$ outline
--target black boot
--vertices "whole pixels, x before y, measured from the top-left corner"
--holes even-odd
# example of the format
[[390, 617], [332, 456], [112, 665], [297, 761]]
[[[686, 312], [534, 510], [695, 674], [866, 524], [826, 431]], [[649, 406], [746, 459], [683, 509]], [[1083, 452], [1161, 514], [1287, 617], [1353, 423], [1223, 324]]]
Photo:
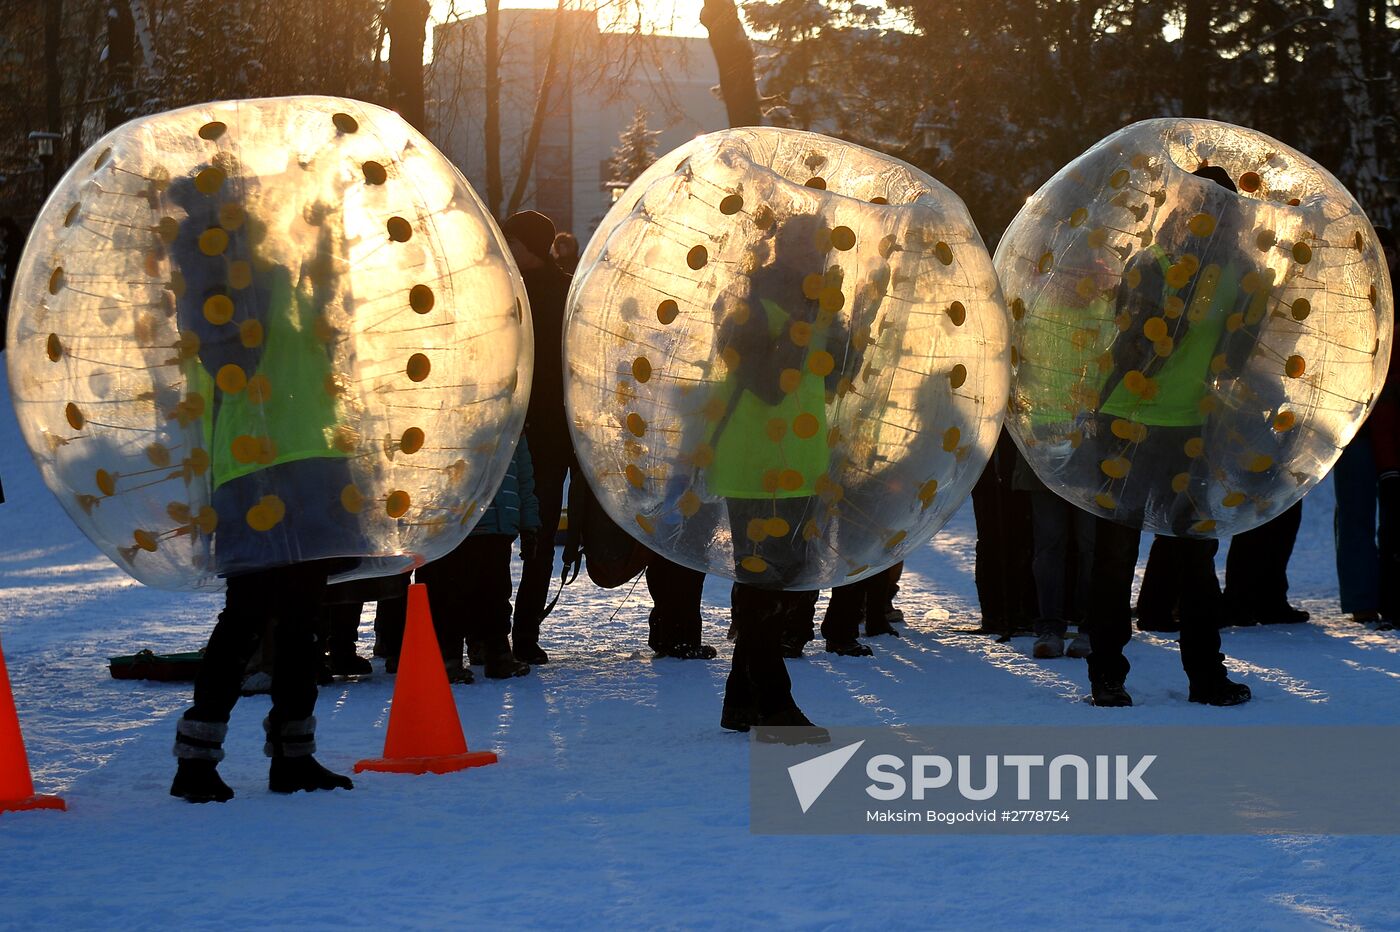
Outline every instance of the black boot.
[[758, 729], [757, 740], [766, 743], [781, 743], [790, 745], [809, 744], [823, 744], [831, 742], [829, 731], [812, 723], [800, 709], [793, 708], [764, 716], [759, 716], [754, 726]]
[[270, 716], [264, 722], [267, 739], [264, 751], [271, 759], [269, 775], [269, 790], [278, 793], [292, 793], [300, 791], [330, 790], [339, 788], [352, 789], [354, 785], [349, 778], [327, 770], [314, 759], [315, 744], [314, 739], [315, 717], [274, 724]]
[[1093, 705], [1100, 707], [1129, 707], [1133, 705], [1133, 700], [1126, 690], [1124, 682], [1120, 680], [1111, 682], [1105, 681], [1099, 681], [1091, 683], [1091, 701]]
[[753, 708], [748, 706], [738, 706], [726, 704], [722, 708], [720, 724], [723, 729], [738, 732], [748, 732], [756, 720], [756, 714]]
[[873, 650], [856, 639], [852, 638], [848, 640], [834, 640], [828, 639], [826, 643], [826, 652], [842, 656], [861, 657], [873, 656]]
[[174, 753], [178, 759], [177, 772], [170, 788], [170, 795], [195, 803], [223, 802], [233, 798], [234, 792], [218, 775], [216, 768], [224, 756], [222, 744], [227, 732], [227, 724], [182, 718], [178, 721]]
[[1198, 684], [1193, 682], [1189, 694], [1189, 702], [1219, 706], [1232, 706], [1249, 702], [1253, 695], [1248, 686], [1231, 681], [1223, 675], [1208, 682]]

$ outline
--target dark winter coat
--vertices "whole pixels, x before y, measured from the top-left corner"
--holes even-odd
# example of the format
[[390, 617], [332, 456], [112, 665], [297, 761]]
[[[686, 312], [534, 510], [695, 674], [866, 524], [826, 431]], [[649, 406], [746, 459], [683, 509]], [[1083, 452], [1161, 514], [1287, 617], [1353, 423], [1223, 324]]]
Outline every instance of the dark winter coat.
[[537, 530], [540, 526], [539, 504], [535, 492], [534, 474], [530, 450], [526, 438], [521, 437], [506, 475], [500, 488], [477, 524], [471, 532], [471, 536], [490, 535], [505, 535], [513, 537], [523, 530]]
[[572, 278], [551, 262], [546, 262], [541, 268], [521, 271], [529, 300], [535, 343], [534, 373], [526, 425], [534, 457], [543, 463], [569, 459], [571, 448], [564, 403], [562, 347], [562, 334], [566, 300]]

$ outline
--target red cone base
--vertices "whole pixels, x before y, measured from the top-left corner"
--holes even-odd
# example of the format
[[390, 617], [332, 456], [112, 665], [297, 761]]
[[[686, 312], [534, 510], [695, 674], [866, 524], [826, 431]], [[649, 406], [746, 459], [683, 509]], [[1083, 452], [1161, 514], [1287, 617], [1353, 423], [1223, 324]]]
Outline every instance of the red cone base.
[[66, 804], [62, 798], [49, 795], [35, 795], [23, 799], [13, 800], [0, 800], [0, 813], [12, 811], [47, 810], [55, 810], [66, 811]]
[[494, 752], [482, 751], [470, 751], [466, 753], [433, 757], [405, 758], [385, 758], [361, 760], [354, 765], [354, 773], [367, 771], [418, 774], [432, 773], [441, 774], [497, 763], [499, 758]]

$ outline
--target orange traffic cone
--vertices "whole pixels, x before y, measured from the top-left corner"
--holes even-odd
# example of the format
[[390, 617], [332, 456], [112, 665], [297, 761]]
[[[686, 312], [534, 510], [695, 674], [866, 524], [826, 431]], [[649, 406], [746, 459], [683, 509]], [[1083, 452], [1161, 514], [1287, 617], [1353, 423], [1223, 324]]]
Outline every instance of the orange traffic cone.
[[432, 624], [426, 586], [415, 584], [409, 587], [407, 617], [393, 699], [382, 758], [361, 760], [354, 765], [354, 772], [373, 771], [407, 773], [445, 773], [498, 762], [494, 752], [472, 752], [468, 749]]
[[66, 810], [66, 804], [59, 796], [35, 795], [34, 788], [4, 658], [0, 650], [0, 812], [45, 809]]

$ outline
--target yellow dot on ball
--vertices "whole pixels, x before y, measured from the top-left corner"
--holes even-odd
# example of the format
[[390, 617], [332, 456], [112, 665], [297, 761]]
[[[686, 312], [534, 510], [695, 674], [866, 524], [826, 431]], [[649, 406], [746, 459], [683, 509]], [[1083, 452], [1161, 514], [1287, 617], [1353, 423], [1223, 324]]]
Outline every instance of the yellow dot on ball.
[[1222, 505], [1226, 507], [1236, 507], [1244, 503], [1246, 499], [1246, 495], [1242, 492], [1238, 491], [1233, 491], [1226, 494], [1222, 499]]
[[431, 311], [435, 304], [435, 294], [429, 286], [419, 283], [411, 288], [409, 294], [409, 301], [410, 307], [415, 313], [425, 314]]
[[358, 488], [352, 484], [348, 484], [342, 489], [340, 495], [340, 501], [343, 508], [348, 512], [354, 514], [360, 513], [364, 506], [364, 497]]
[[1075, 209], [1071, 214], [1069, 220], [1071, 227], [1077, 228], [1083, 224], [1088, 219], [1088, 209], [1081, 207]]
[[402, 433], [399, 446], [404, 454], [412, 455], [421, 450], [425, 441], [425, 432], [419, 427], [409, 427]]
[[804, 412], [796, 417], [793, 422], [793, 432], [799, 439], [808, 439], [816, 435], [820, 425], [816, 417], [812, 413]]
[[1272, 423], [1273, 429], [1278, 432], [1285, 432], [1293, 428], [1296, 422], [1296, 415], [1291, 411], [1280, 411], [1275, 416]]
[[712, 446], [706, 443], [701, 443], [695, 449], [690, 458], [696, 467], [704, 469], [713, 464], [715, 456], [715, 452]]
[[390, 239], [395, 242], [406, 242], [412, 237], [412, 227], [407, 219], [397, 216], [392, 216], [386, 223], [386, 230]]
[[657, 310], [657, 317], [660, 323], [668, 325], [674, 321], [678, 315], [679, 309], [677, 302], [671, 299], [666, 299], [659, 303]]
[[636, 437], [640, 438], [645, 435], [647, 427], [645, 420], [639, 414], [632, 412], [627, 415], [626, 420], [626, 424], [628, 431]]
[[1118, 479], [1124, 478], [1130, 470], [1131, 466], [1131, 462], [1122, 456], [1103, 460], [1100, 465], [1102, 471], [1111, 478]]
[[647, 517], [639, 513], [635, 515], [636, 522], [641, 529], [649, 535], [654, 534], [655, 530], [654, 523]]
[[406, 373], [409, 379], [415, 383], [424, 381], [431, 372], [431, 362], [425, 354], [415, 353], [409, 359], [406, 366]]
[[704, 245], [696, 245], [690, 249], [687, 255], [687, 264], [690, 269], [697, 271], [705, 267], [708, 262], [708, 251]]
[[257, 439], [245, 434], [235, 437], [230, 444], [230, 452], [237, 463], [250, 463], [256, 460], [259, 449]]
[[778, 473], [777, 479], [779, 487], [786, 491], [795, 491], [801, 488], [804, 482], [802, 474], [796, 470], [792, 469], [785, 469]]
[[168, 244], [173, 243], [178, 237], [180, 226], [179, 221], [172, 217], [167, 216], [161, 218], [157, 224], [156, 231], [161, 240]]
[[1262, 185], [1262, 178], [1256, 171], [1246, 171], [1240, 175], [1238, 182], [1239, 189], [1247, 193], [1255, 193], [1259, 191]]
[[645, 475], [636, 465], [630, 464], [625, 467], [624, 472], [625, 477], [629, 484], [638, 489], [643, 488], [645, 481]]
[[229, 231], [235, 231], [242, 226], [246, 218], [243, 208], [238, 204], [229, 202], [219, 206], [219, 222], [221, 227]]
[[263, 404], [271, 398], [272, 390], [270, 381], [266, 375], [260, 373], [250, 377], [247, 383], [246, 396], [249, 402], [255, 404]]
[[632, 365], [632, 373], [635, 380], [640, 383], [645, 383], [650, 380], [652, 373], [652, 368], [648, 359], [643, 356], [639, 356], [634, 361]]
[[1285, 366], [1285, 373], [1292, 378], [1300, 378], [1306, 372], [1306, 363], [1303, 357], [1299, 355], [1292, 355], [1288, 357]]
[[772, 227], [776, 221], [776, 214], [772, 209], [765, 205], [756, 209], [753, 215], [753, 220], [755, 227], [761, 231], [765, 231]]
[[1196, 458], [1202, 455], [1204, 448], [1204, 441], [1199, 436], [1186, 441], [1183, 446], [1184, 453], [1190, 458]]
[[856, 238], [854, 231], [846, 226], [836, 226], [831, 232], [831, 242], [833, 247], [840, 251], [846, 251], [851, 249], [855, 246]]
[[787, 422], [781, 418], [772, 418], [767, 421], [765, 428], [766, 433], [770, 440], [776, 443], [781, 441], [786, 435], [787, 429]]
[[742, 196], [738, 194], [731, 194], [724, 197], [721, 201], [719, 207], [721, 213], [727, 216], [735, 214], [742, 210], [744, 202]]
[[[956, 326], [962, 326], [966, 319], [966, 309], [962, 302], [958, 301], [953, 301], [949, 306], [947, 312], [952, 323]], [[1021, 315], [1014, 318], [1018, 320], [1024, 315], [1024, 303], [1019, 304]], [[1019, 297], [1013, 304], [1013, 315], [1015, 315], [1015, 310], [1016, 302], [1020, 301]]]
[[1205, 213], [1198, 213], [1192, 217], [1188, 223], [1188, 228], [1192, 234], [1198, 237], [1208, 237], [1216, 230], [1216, 220], [1212, 215]]
[[342, 112], [338, 112], [332, 115], [332, 121], [334, 126], [340, 133], [347, 134], [351, 134], [357, 132], [359, 125], [356, 119], [349, 114]]
[[1313, 253], [1312, 249], [1309, 244], [1302, 242], [1295, 242], [1292, 248], [1292, 255], [1294, 260], [1300, 264], [1306, 264], [1311, 261]]
[[199, 248], [204, 255], [211, 256], [222, 255], [228, 246], [228, 236], [226, 231], [218, 227], [211, 227], [201, 234], [198, 241]]
[[827, 184], [825, 180], [818, 176], [812, 176], [803, 185], [807, 187], [818, 190], [824, 190], [827, 188]]
[[252, 271], [251, 266], [248, 262], [241, 260], [230, 262], [228, 269], [228, 280], [231, 287], [238, 290], [248, 288], [252, 281]]
[[938, 481], [935, 479], [928, 479], [921, 487], [918, 496], [923, 503], [925, 509], [930, 506], [937, 493], [938, 487]]
[[677, 505], [678, 510], [683, 517], [692, 517], [699, 511], [702, 504], [700, 497], [693, 491], [688, 490], [679, 499]]
[[1297, 321], [1305, 320], [1311, 314], [1311, 305], [1308, 299], [1300, 297], [1294, 301], [1291, 307], [1291, 316]]
[[745, 557], [741, 561], [741, 567], [748, 572], [758, 574], [766, 571], [768, 565], [764, 559], [756, 555], [750, 555]]
[[800, 347], [804, 347], [809, 345], [812, 335], [812, 325], [805, 321], [795, 321], [790, 325], [789, 332], [789, 337], [794, 344]]
[[934, 254], [940, 263], [947, 266], [952, 264], [954, 257], [950, 246], [945, 241], [940, 241], [935, 244]]
[[376, 186], [384, 184], [387, 179], [387, 172], [384, 166], [376, 161], [370, 160], [363, 163], [362, 170], [365, 181], [368, 185]]
[[235, 394], [242, 391], [246, 387], [247, 381], [246, 373], [242, 367], [236, 364], [226, 364], [219, 369], [216, 378], [216, 383], [219, 389], [227, 394]]
[[785, 394], [790, 394], [798, 389], [801, 382], [801, 371], [791, 368], [786, 368], [780, 373], [779, 380], [779, 387]]
[[1121, 189], [1126, 184], [1130, 176], [1128, 169], [1117, 169], [1110, 177], [1109, 182], [1109, 186], [1114, 189]]
[[407, 512], [411, 504], [411, 498], [409, 492], [402, 490], [397, 490], [390, 493], [386, 500], [386, 513], [392, 518], [400, 518]]
[[223, 136], [227, 129], [226, 123], [219, 121], [212, 121], [202, 125], [198, 131], [199, 137], [209, 141], [214, 141]]
[[97, 469], [95, 475], [95, 483], [98, 488], [104, 495], [109, 497], [116, 494], [115, 476], [104, 469]]
[[965, 365], [961, 364], [956, 364], [949, 373], [949, 380], [951, 388], [956, 389], [961, 387], [966, 382], [967, 376], [967, 369]]
[[1196, 522], [1191, 526], [1191, 530], [1196, 533], [1203, 534], [1207, 534], [1213, 532], [1216, 526], [1216, 521], [1212, 519], [1203, 519]]
[[1247, 464], [1248, 471], [1257, 473], [1263, 472], [1271, 468], [1274, 462], [1273, 458], [1266, 454], [1255, 454], [1249, 460]]
[[1171, 487], [1174, 492], [1178, 494], [1184, 493], [1188, 488], [1190, 480], [1189, 473], [1182, 472], [1175, 475], [1171, 482]]
[[949, 428], [943, 433], [942, 444], [942, 449], [946, 452], [953, 452], [957, 447], [961, 438], [959, 427], [954, 426]]
[[892, 550], [899, 546], [907, 538], [907, 532], [902, 529], [888, 538], [884, 544], [885, 549]]
[[1123, 379], [1123, 386], [1131, 393], [1137, 395], [1141, 395], [1146, 387], [1147, 379], [1141, 371], [1134, 369], [1126, 373]]
[[46, 354], [51, 362], [58, 362], [62, 357], [64, 353], [63, 345], [60, 339], [56, 333], [50, 333], [47, 338], [46, 343]]
[[1185, 304], [1184, 299], [1177, 295], [1170, 295], [1163, 301], [1164, 309], [1164, 316], [1169, 319], [1175, 319], [1181, 316], [1185, 309]]
[[208, 166], [197, 173], [194, 181], [196, 189], [201, 193], [208, 195], [216, 194], [224, 183], [226, 176], [223, 170], [214, 166]]
[[1164, 339], [1168, 334], [1167, 326], [1164, 319], [1160, 317], [1151, 317], [1144, 323], [1143, 332], [1147, 339], [1155, 342]]
[[1098, 492], [1094, 498], [1095, 502], [1102, 508], [1106, 510], [1112, 510], [1116, 509], [1117, 505], [1116, 501], [1112, 495], [1107, 492]]
[[811, 354], [807, 362], [808, 371], [822, 378], [828, 375], [834, 370], [835, 360], [831, 353], [820, 350]]
[[1265, 229], [1259, 232], [1256, 236], [1255, 240], [1256, 248], [1262, 252], [1268, 252], [1275, 244], [1277, 239], [1275, 231]]
[[232, 318], [234, 311], [234, 306], [232, 301], [227, 295], [215, 294], [206, 299], [203, 305], [203, 313], [206, 320], [210, 323], [217, 326], [228, 323]]
[[156, 552], [158, 548], [157, 539], [149, 532], [142, 529], [138, 529], [133, 532], [133, 538], [137, 546], [141, 549], [148, 552]]
[[774, 516], [765, 520], [764, 525], [765, 530], [768, 536], [778, 538], [786, 536], [790, 530], [790, 525], [784, 518]]

